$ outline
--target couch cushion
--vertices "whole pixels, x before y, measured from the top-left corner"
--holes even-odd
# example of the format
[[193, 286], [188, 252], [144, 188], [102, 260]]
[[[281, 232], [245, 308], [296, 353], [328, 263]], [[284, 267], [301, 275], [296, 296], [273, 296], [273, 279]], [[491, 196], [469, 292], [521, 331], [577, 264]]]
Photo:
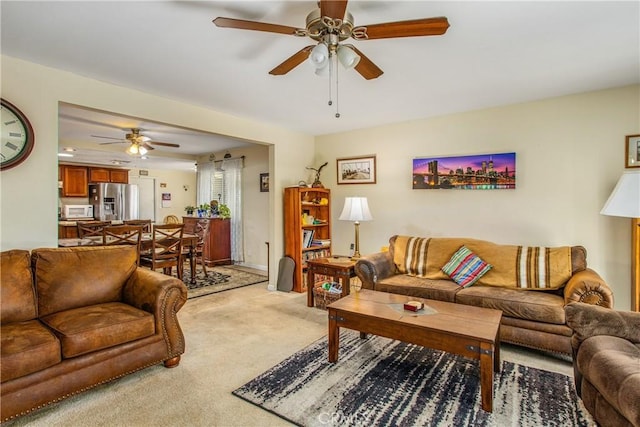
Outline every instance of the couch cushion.
[[53, 333], [37, 320], [26, 321], [4, 324], [0, 328], [0, 340], [1, 366], [0, 381], [4, 382], [42, 370], [61, 362], [60, 343]]
[[640, 346], [636, 345], [625, 339], [607, 335], [598, 335], [585, 339], [580, 346], [575, 363], [585, 379], [595, 387], [608, 403], [615, 408], [634, 425], [640, 425], [640, 407], [638, 403], [640, 399]]
[[458, 249], [464, 245], [494, 267], [477, 282], [489, 286], [540, 290], [557, 289], [563, 287], [572, 274], [572, 248], [567, 246], [563, 247], [549, 248], [508, 245], [501, 245], [486, 241], [467, 238], [432, 238], [428, 239], [404, 236], [395, 236], [393, 240], [393, 259], [398, 271], [432, 279], [444, 279], [449, 278], [441, 269]]
[[450, 280], [435, 280], [427, 279], [411, 276], [404, 274], [399, 274], [381, 280], [375, 284], [375, 291], [386, 292], [429, 299], [451, 302], [454, 302], [456, 293], [462, 288]]
[[462, 287], [470, 287], [493, 267], [484, 261], [474, 253], [463, 245], [459, 250], [454, 253], [449, 261], [442, 267], [442, 271], [451, 277], [452, 280]]
[[508, 289], [476, 285], [469, 288], [462, 289], [455, 295], [455, 302], [468, 305], [502, 310], [505, 316], [547, 323], [560, 324], [565, 324], [564, 299], [559, 295], [543, 292], [530, 292], [514, 289]]
[[2, 252], [0, 256], [0, 323], [3, 324], [13, 322], [18, 322], [35, 319], [37, 317], [36, 304], [30, 258], [28, 250], [11, 250]]
[[136, 268], [137, 254], [136, 248], [131, 246], [103, 246], [101, 247], [84, 247], [36, 249], [32, 253], [37, 294], [38, 312], [40, 317], [61, 311], [92, 305], [122, 300], [122, 290], [128, 278], [132, 275]]
[[45, 316], [41, 320], [53, 330], [60, 340], [62, 345], [62, 354], [64, 358], [69, 358], [153, 335], [155, 331], [153, 315], [126, 304], [116, 302], [95, 305], [63, 311]]

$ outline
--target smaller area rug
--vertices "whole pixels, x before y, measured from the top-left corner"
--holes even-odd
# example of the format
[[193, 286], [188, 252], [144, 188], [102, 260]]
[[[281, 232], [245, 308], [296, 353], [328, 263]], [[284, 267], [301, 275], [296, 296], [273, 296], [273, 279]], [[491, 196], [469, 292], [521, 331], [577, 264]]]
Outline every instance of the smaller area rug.
[[223, 266], [207, 267], [207, 277], [205, 277], [202, 267], [198, 265], [196, 271], [196, 283], [191, 285], [190, 280], [191, 275], [189, 267], [185, 266], [183, 274], [183, 280], [188, 289], [188, 299], [199, 297], [219, 292], [268, 281], [268, 276], [257, 274], [245, 271], [237, 267], [229, 266]]
[[576, 396], [572, 377], [503, 361], [501, 372], [495, 374], [493, 412], [488, 414], [481, 409], [479, 366], [477, 361], [418, 346], [371, 335], [363, 340], [356, 331], [341, 330], [338, 363], [328, 363], [327, 341], [326, 337], [305, 348], [233, 392], [233, 394], [300, 426], [530, 426], [591, 426], [595, 424]]

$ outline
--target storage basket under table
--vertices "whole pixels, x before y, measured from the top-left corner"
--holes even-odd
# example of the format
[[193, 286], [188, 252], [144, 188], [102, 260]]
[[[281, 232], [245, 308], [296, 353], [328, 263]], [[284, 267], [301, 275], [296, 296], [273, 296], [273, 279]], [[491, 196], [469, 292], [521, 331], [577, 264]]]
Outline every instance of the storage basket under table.
[[333, 282], [321, 281], [314, 284], [313, 292], [314, 296], [314, 302], [316, 307], [325, 310], [328, 305], [336, 301], [342, 297], [342, 292], [338, 293], [330, 292], [322, 287], [325, 283], [329, 283], [334, 287], [342, 289], [340, 283]]

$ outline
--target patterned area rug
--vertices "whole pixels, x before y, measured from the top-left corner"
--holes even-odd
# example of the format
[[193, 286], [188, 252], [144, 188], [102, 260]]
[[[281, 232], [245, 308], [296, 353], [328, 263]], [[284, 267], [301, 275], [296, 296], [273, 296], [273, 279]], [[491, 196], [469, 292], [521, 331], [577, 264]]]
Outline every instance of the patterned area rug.
[[329, 364], [326, 337], [305, 348], [233, 392], [233, 394], [298, 425], [305, 426], [529, 426], [591, 426], [596, 425], [576, 395], [572, 377], [503, 361], [501, 372], [495, 374], [493, 413], [484, 412], [481, 408], [479, 369], [477, 361], [414, 345], [375, 336], [362, 340], [356, 331], [341, 330], [339, 357], [337, 364]]
[[268, 281], [268, 277], [265, 275], [255, 274], [233, 266], [223, 266], [207, 267], [207, 277], [205, 277], [202, 267], [198, 265], [196, 271], [196, 284], [190, 284], [190, 271], [189, 267], [185, 266], [183, 274], [183, 280], [188, 289], [188, 299], [199, 297], [219, 292]]

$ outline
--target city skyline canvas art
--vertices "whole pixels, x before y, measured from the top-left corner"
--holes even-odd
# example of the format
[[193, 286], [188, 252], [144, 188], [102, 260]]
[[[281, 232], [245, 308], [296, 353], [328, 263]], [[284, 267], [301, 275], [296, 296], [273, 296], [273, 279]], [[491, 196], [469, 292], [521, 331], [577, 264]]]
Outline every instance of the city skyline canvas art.
[[413, 189], [516, 189], [516, 153], [511, 153], [501, 153], [458, 156], [425, 157], [413, 159]]

